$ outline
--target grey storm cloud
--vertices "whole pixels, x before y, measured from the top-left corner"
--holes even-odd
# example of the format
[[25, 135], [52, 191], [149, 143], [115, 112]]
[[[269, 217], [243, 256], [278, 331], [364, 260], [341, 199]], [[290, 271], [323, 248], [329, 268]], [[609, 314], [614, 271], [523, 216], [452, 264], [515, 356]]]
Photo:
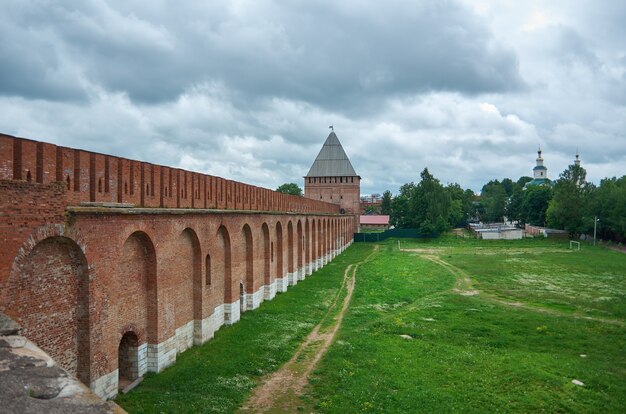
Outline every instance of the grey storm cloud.
[[484, 0], [401, 1], [303, 1], [239, 0], [226, 2], [5, 0], [0, 7], [4, 21], [0, 28], [0, 132], [214, 174], [271, 188], [286, 182], [301, 182], [333, 124], [357, 172], [363, 177], [362, 193], [397, 191], [401, 184], [419, 179], [419, 172], [426, 167], [443, 182], [455, 182], [478, 191], [490, 179], [531, 174], [537, 147], [541, 143], [551, 179], [557, 177], [578, 150], [592, 180], [626, 173], [626, 14], [626, 2], [596, 2], [589, 0], [538, 0], [531, 2], [507, 2]]
[[[242, 102], [250, 103], [250, 96], [257, 98], [275, 96], [327, 105], [342, 105], [356, 99], [364, 100], [431, 90], [457, 91], [463, 93], [501, 92], [522, 87], [515, 54], [498, 45], [489, 31], [463, 6], [454, 2], [425, 3], [397, 1], [375, 8], [348, 2], [301, 3], [298, 8], [287, 8], [268, 1], [253, 2], [241, 8], [229, 2], [203, 9], [173, 5], [157, 14], [143, 11], [152, 7], [152, 2], [110, 5], [96, 2], [55, 2], [28, 7], [19, 2], [11, 2], [5, 9], [5, 24], [2, 29], [3, 55], [12, 57], [3, 64], [0, 93], [53, 100], [76, 99], [82, 87], [87, 96], [89, 83], [111, 91], [125, 91], [134, 102], [160, 102], [174, 99], [191, 86], [207, 82], [219, 82], [241, 93]], [[34, 49], [43, 53], [23, 53]]]

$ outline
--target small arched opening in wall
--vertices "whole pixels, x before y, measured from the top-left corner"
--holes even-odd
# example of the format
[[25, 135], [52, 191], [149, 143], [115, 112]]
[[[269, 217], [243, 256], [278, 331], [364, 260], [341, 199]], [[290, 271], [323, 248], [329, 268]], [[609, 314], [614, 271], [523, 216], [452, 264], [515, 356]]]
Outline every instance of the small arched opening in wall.
[[23, 335], [35, 343], [51, 356], [61, 367], [88, 385], [90, 380], [90, 322], [89, 269], [86, 257], [78, 244], [73, 240], [67, 237], [57, 235], [49, 237], [45, 237], [33, 244], [32, 249], [23, 255], [18, 255], [6, 285], [0, 286], [1, 302], [5, 304], [4, 312], [21, 325]]
[[263, 223], [262, 228], [263, 252], [263, 282], [266, 286], [271, 284], [270, 266], [272, 253], [271, 251], [270, 234], [268, 225], [265, 223]]
[[139, 339], [136, 333], [132, 331], [127, 331], [122, 337], [119, 343], [118, 350], [118, 389], [124, 389], [139, 377], [139, 354], [138, 350], [139, 346]]

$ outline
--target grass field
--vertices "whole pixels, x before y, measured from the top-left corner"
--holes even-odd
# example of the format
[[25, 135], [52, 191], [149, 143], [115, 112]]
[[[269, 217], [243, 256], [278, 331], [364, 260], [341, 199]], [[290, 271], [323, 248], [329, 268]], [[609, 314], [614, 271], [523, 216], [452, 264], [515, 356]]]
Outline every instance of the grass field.
[[[299, 402], [301, 412], [340, 413], [369, 412], [383, 413], [444, 412], [626, 412], [626, 254], [584, 245], [581, 251], [569, 251], [567, 243], [541, 240], [505, 241], [484, 241], [443, 237], [433, 240], [401, 240], [401, 252], [396, 241], [388, 241], [356, 272], [356, 287], [336, 339], [315, 370]], [[150, 375], [136, 390], [116, 401], [130, 412], [232, 412], [239, 407], [262, 377], [287, 361], [315, 324], [320, 323], [331, 300], [338, 295], [345, 266], [362, 260], [372, 252], [373, 244], [355, 244], [332, 263], [256, 311], [245, 313], [240, 323], [220, 330], [213, 341], [181, 354], [175, 366], [158, 375]], [[581, 381], [585, 386], [575, 385], [572, 380]]]

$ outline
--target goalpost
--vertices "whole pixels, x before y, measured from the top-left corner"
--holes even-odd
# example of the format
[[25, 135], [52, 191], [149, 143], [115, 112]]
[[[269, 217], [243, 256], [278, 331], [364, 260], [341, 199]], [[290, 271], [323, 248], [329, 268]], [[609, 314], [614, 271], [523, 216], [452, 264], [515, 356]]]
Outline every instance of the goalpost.
[[574, 244], [577, 245], [577, 250], [580, 251], [580, 242], [576, 241], [570, 240], [570, 243], [569, 248], [572, 249]]

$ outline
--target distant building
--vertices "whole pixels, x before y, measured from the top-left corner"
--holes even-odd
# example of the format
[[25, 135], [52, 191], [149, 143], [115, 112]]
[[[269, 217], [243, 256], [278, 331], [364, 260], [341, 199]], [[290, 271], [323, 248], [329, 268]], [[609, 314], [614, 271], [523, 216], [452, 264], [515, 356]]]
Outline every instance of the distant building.
[[361, 215], [360, 218], [360, 225], [362, 230], [385, 230], [389, 228], [389, 222], [390, 218], [389, 215]]
[[469, 229], [475, 234], [478, 239], [491, 240], [509, 240], [522, 239], [523, 235], [523, 230], [503, 223], [497, 223], [479, 224], [473, 223], [469, 225]]
[[533, 180], [532, 180], [525, 184], [524, 188], [528, 188], [534, 186], [554, 186], [553, 182], [548, 178], [547, 168], [544, 164], [544, 160], [542, 157], [542, 152], [540, 146], [537, 151], [538, 155], [536, 161], [536, 165], [533, 169]]
[[545, 228], [547, 227], [534, 226], [527, 223], [526, 222], [524, 231], [527, 235], [532, 236], [543, 236], [548, 238], [569, 239], [569, 233], [564, 230]]
[[[304, 197], [339, 204], [344, 214], [360, 215], [360, 183], [361, 177], [356, 173], [337, 136], [334, 131], [329, 134], [312, 166], [304, 179]], [[354, 232], [358, 232], [358, 221], [356, 219]]]
[[360, 210], [361, 214], [380, 214], [381, 210], [382, 200], [382, 196], [379, 194], [373, 194], [369, 195], [360, 197]]

